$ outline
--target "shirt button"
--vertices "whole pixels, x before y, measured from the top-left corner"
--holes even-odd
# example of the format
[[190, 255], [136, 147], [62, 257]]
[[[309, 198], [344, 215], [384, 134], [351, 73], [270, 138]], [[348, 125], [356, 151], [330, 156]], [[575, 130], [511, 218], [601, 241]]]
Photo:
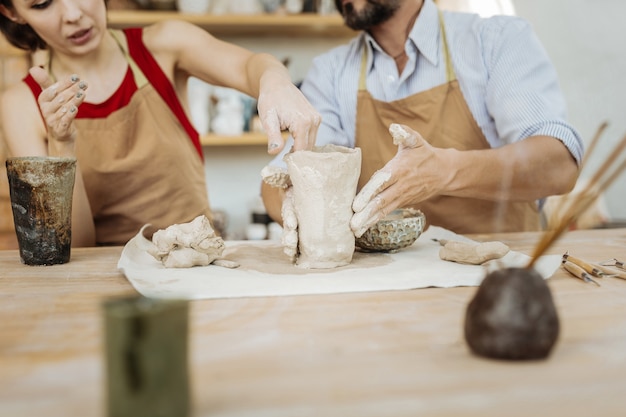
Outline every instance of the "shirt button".
[[395, 77], [392, 75], [388, 75], [387, 79], [389, 80], [387, 81], [391, 83], [395, 81]]

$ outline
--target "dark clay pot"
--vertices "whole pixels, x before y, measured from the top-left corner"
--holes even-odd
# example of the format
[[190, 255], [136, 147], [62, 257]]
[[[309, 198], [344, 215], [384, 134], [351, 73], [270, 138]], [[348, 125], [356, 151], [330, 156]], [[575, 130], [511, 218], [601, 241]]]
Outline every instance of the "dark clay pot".
[[473, 353], [489, 358], [511, 360], [530, 360], [547, 358], [559, 335], [559, 320], [550, 290], [542, 276], [533, 269], [519, 268], [507, 268], [488, 273], [467, 308], [464, 328], [466, 341]]
[[49, 265], [66, 263], [70, 261], [72, 196], [75, 178], [76, 158], [36, 157], [18, 157], [7, 159], [6, 164], [15, 229], [18, 241], [21, 262], [28, 265]]

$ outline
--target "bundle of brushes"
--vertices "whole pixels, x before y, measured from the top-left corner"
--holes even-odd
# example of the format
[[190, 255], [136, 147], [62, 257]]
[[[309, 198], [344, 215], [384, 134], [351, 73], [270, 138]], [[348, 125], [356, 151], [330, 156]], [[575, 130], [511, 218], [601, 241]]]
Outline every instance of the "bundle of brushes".
[[[622, 157], [626, 142], [625, 136], [583, 189], [578, 199], [565, 200], [565, 207], [561, 208], [561, 216], [555, 227], [544, 232], [535, 248], [526, 267], [522, 268], [505, 268], [493, 271], [486, 275], [474, 297], [467, 307], [464, 330], [465, 339], [473, 353], [489, 358], [511, 360], [529, 360], [546, 358], [551, 351], [558, 337], [560, 327], [557, 313], [549, 287], [543, 278], [533, 267], [535, 263], [568, 228], [601, 194], [621, 173], [626, 166], [626, 159]], [[580, 278], [588, 282], [598, 283], [590, 276], [592, 272], [578, 271], [579, 266], [572, 262], [572, 257], [565, 258], [564, 266], [567, 270], [580, 272]], [[581, 165], [581, 171], [607, 125], [603, 123], [598, 130]], [[597, 266], [599, 273], [607, 274], [601, 270], [607, 267]]]

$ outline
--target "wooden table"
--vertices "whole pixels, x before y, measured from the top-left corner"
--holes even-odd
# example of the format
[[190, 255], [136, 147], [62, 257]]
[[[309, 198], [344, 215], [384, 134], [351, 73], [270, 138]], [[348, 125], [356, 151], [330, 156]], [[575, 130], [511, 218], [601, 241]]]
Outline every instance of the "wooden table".
[[[462, 336], [463, 313], [476, 288], [436, 289], [312, 296], [252, 298], [195, 301], [191, 303], [190, 367], [194, 416], [551, 416], [626, 416], [626, 280], [603, 278], [600, 287], [582, 282], [559, 270], [549, 281], [561, 319], [561, 335], [552, 355], [545, 361], [514, 363], [478, 358], [470, 354]], [[69, 264], [49, 267], [31, 267], [20, 264], [17, 251], [0, 251], [0, 416], [105, 416], [101, 302], [108, 298], [136, 293], [125, 278], [115, 268], [122, 248], [75, 249]], [[626, 228], [569, 232], [548, 252], [559, 255], [567, 251], [572, 255], [591, 260], [626, 258]], [[478, 240], [502, 240], [516, 250], [529, 253], [539, 237], [536, 233], [473, 236]]]

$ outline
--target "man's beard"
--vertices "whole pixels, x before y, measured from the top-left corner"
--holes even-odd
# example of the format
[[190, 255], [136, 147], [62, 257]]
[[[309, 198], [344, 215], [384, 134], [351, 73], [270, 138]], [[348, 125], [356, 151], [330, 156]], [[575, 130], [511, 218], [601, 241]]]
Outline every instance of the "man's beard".
[[367, 3], [362, 10], [357, 12], [354, 8], [353, 4], [349, 3], [342, 7], [341, 0], [335, 0], [336, 7], [343, 17], [346, 25], [355, 30], [367, 30], [374, 26], [384, 22], [391, 18], [396, 11], [400, 6], [400, 0], [367, 0]]

